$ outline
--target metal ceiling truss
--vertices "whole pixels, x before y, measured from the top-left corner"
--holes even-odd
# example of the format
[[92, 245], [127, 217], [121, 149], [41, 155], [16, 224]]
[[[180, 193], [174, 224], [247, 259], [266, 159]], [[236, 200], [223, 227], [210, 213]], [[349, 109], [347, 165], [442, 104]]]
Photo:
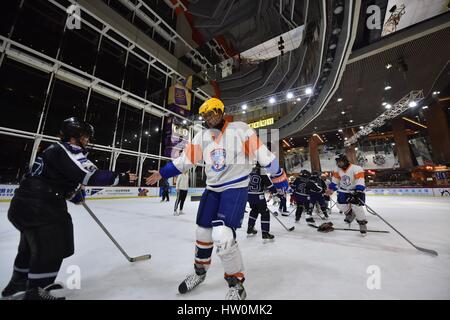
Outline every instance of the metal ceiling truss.
[[115, 100], [119, 100], [129, 105], [138, 109], [145, 109], [145, 111], [159, 117], [170, 115], [177, 117], [184, 120], [188, 119], [169, 110], [157, 104], [107, 82], [90, 74], [80, 70], [21, 44], [0, 35], [0, 52], [4, 52], [7, 56], [19, 62], [48, 73], [54, 73], [57, 78], [64, 81], [85, 89], [90, 88], [94, 91]]
[[[77, 5], [83, 13], [80, 17], [80, 20], [85, 24], [92, 28], [92, 29], [106, 37], [125, 50], [135, 55], [135, 56], [167, 76], [171, 77], [176, 76], [177, 81], [186, 80], [186, 77], [182, 75], [177, 71], [153, 55], [144, 48], [128, 37], [114, 29], [114, 27], [98, 17], [79, 4], [76, 0], [47, 0], [51, 3], [66, 13], [67, 7], [60, 3], [65, 3], [68, 1], [72, 4]], [[198, 88], [192, 90], [195, 96], [203, 100], [210, 98], [210, 95]], [[103, 25], [103, 28], [101, 29], [91, 23], [82, 16], [86, 15]], [[110, 30], [114, 31], [115, 35], [119, 37], [130, 45], [126, 46], [115, 38], [108, 34]], [[157, 62], [162, 65], [168, 70], [163, 70], [156, 65]], [[141, 53], [145, 53], [146, 57], [141, 55]]]
[[[135, 12], [136, 15], [151, 27], [161, 36], [175, 46], [180, 40], [187, 47], [192, 50], [185, 55], [197, 66], [204, 70], [213, 66], [211, 62], [197, 50], [193, 47], [182, 37], [167, 23], [153, 10], [144, 2], [141, 0], [119, 0], [121, 3], [131, 10]], [[164, 25], [163, 29], [160, 25]]]
[[[388, 110], [383, 113], [355, 134], [346, 141], [344, 143], [345, 146], [348, 147], [357, 142], [361, 138], [368, 135], [373, 132], [375, 128], [382, 127], [387, 121], [395, 118], [410, 108], [419, 105], [420, 101], [424, 99], [423, 90], [418, 90], [416, 91], [412, 91], [403, 97]], [[410, 105], [410, 103], [415, 103], [415, 105]]]

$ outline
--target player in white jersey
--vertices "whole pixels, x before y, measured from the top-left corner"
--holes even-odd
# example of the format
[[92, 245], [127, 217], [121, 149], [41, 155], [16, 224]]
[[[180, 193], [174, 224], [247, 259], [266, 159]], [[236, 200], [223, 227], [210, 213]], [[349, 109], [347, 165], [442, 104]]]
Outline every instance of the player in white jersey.
[[199, 113], [205, 119], [208, 129], [198, 132], [179, 158], [175, 159], [159, 171], [152, 171], [152, 175], [146, 179], [147, 184], [154, 184], [160, 179], [175, 176], [190, 169], [197, 163], [204, 159], [205, 164], [206, 180], [207, 187], [201, 198], [197, 215], [196, 248], [195, 253], [194, 274], [188, 276], [178, 287], [180, 293], [185, 293], [191, 290], [204, 281], [211, 259], [212, 250], [215, 244], [217, 254], [221, 260], [225, 273], [224, 277], [228, 284], [229, 290], [226, 299], [237, 300], [245, 299], [246, 293], [243, 286], [244, 279], [244, 266], [236, 238], [236, 229], [241, 227], [248, 193], [249, 177], [254, 162], [258, 161], [270, 175], [275, 188], [282, 190], [287, 190], [287, 178], [283, 170], [279, 168], [278, 160], [260, 140], [253, 129], [243, 122], [229, 122], [224, 120], [224, 105], [222, 101], [216, 98], [210, 98], [200, 108]]
[[351, 163], [345, 155], [341, 154], [336, 159], [337, 168], [333, 173], [332, 181], [329, 185], [327, 194], [330, 195], [337, 190], [338, 194], [337, 199], [337, 205], [339, 209], [345, 213], [346, 217], [344, 221], [350, 224], [355, 219], [355, 217], [359, 225], [361, 234], [365, 235], [367, 231], [367, 221], [364, 209], [365, 199], [365, 188], [364, 171], [361, 167]]

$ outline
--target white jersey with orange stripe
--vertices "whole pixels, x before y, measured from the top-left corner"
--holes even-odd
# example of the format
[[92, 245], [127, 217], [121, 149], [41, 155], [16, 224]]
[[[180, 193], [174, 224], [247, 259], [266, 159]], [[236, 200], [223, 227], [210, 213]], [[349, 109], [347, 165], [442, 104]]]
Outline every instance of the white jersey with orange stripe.
[[254, 160], [258, 161], [263, 167], [271, 166], [278, 166], [278, 161], [275, 156], [260, 140], [253, 129], [249, 127], [247, 123], [241, 122], [226, 122], [221, 131], [214, 129], [207, 129], [196, 134], [191, 143], [188, 144], [181, 156], [173, 161], [173, 164], [179, 171], [184, 172], [196, 164], [203, 160], [205, 164], [205, 168], [207, 189], [218, 192], [221, 192], [227, 189], [234, 188], [248, 187], [249, 183], [249, 175], [252, 170]]
[[345, 170], [340, 168], [336, 168], [334, 172], [333, 172], [332, 183], [330, 183], [329, 188], [335, 190], [341, 191], [343, 192], [356, 190], [363, 191], [365, 190], [365, 185], [364, 172], [363, 168], [357, 165], [351, 164]]

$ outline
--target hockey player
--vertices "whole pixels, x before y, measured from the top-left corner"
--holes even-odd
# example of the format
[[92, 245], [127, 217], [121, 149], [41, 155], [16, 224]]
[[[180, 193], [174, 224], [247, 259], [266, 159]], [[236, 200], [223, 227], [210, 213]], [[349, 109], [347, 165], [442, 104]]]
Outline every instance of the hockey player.
[[293, 207], [291, 206], [295, 205], [295, 196], [293, 194], [292, 188], [292, 184], [295, 180], [295, 178], [294, 176], [290, 176], [288, 182], [289, 186], [289, 190], [287, 191], [291, 194], [290, 197], [290, 203], [289, 207]]
[[314, 209], [316, 204], [319, 204], [321, 210], [326, 219], [328, 218], [327, 207], [325, 202], [324, 195], [327, 190], [327, 187], [325, 183], [321, 178], [319, 172], [313, 171], [310, 178], [309, 182], [307, 186], [307, 192], [310, 198], [309, 203], [309, 208], [312, 212]]
[[[304, 210], [307, 211], [308, 216], [312, 214], [309, 210], [309, 196], [307, 192], [307, 185], [309, 181], [311, 173], [307, 170], [303, 169], [300, 173], [299, 177], [296, 178], [292, 184], [293, 193], [297, 206], [295, 217], [295, 221], [298, 223]], [[308, 222], [314, 222], [313, 217], [309, 217], [305, 220]]]
[[279, 198], [279, 213], [284, 216], [288, 216], [287, 205], [287, 198], [286, 200], [287, 194], [287, 190], [277, 190], [276, 196]]
[[364, 172], [361, 167], [350, 163], [346, 155], [341, 154], [336, 157], [337, 169], [333, 172], [332, 183], [329, 184], [328, 195], [330, 195], [337, 190], [338, 194], [337, 196], [338, 208], [343, 211], [346, 217], [344, 221], [350, 224], [355, 219], [355, 217], [359, 225], [361, 234], [365, 235], [367, 232], [367, 221], [364, 209], [363, 207], [365, 202], [365, 187]]
[[248, 194], [248, 201], [250, 205], [251, 209], [249, 216], [247, 234], [252, 236], [258, 232], [254, 228], [258, 215], [261, 214], [261, 223], [262, 239], [266, 240], [270, 240], [275, 239], [273, 235], [269, 233], [270, 229], [270, 215], [266, 200], [264, 191], [272, 187], [273, 185], [267, 175], [261, 172], [261, 168], [258, 162], [253, 169], [249, 176], [250, 180]]
[[229, 122], [224, 120], [224, 105], [222, 101], [216, 98], [211, 98], [201, 105], [199, 112], [205, 121], [208, 128], [196, 134], [192, 142], [188, 144], [181, 156], [168, 164], [158, 172], [156, 170], [147, 180], [148, 185], [154, 183], [160, 179], [175, 176], [191, 168], [202, 159], [205, 163], [206, 181], [207, 186], [200, 201], [196, 222], [197, 222], [195, 260], [194, 266], [195, 273], [187, 277], [179, 286], [179, 292], [183, 294], [190, 291], [204, 281], [209, 266], [211, 262], [211, 256], [214, 245], [224, 268], [226, 281], [230, 287], [225, 299], [234, 300], [245, 299], [246, 293], [243, 286], [244, 278], [244, 269], [241, 255], [236, 238], [236, 229], [241, 227], [248, 195], [249, 175], [252, 169], [251, 163], [256, 160], [270, 173], [274, 185], [279, 189], [287, 189], [287, 179], [276, 158], [259, 139], [253, 129], [243, 122]]
[[[188, 172], [185, 172], [177, 176], [176, 185], [177, 197], [175, 202], [174, 211], [174, 215], [179, 215], [184, 214], [183, 209], [184, 203], [188, 193], [189, 181], [189, 176]], [[178, 204], [180, 209], [178, 210]]]
[[327, 193], [328, 187], [331, 182], [327, 177], [323, 175], [321, 178], [325, 184], [325, 189], [324, 197], [325, 205], [329, 214], [331, 214], [331, 210], [330, 205], [331, 198]]
[[77, 204], [84, 201], [84, 193], [79, 186], [86, 185], [104, 186], [122, 184], [127, 184], [136, 180], [136, 175], [130, 173], [118, 174], [111, 171], [100, 170], [88, 159], [86, 147], [94, 135], [94, 130], [91, 125], [75, 118], [70, 118], [63, 121], [61, 128], [61, 141], [54, 143], [44, 150], [36, 160], [32, 168], [22, 180], [12, 199], [8, 213], [8, 217], [11, 222], [20, 232], [20, 241], [17, 255], [15, 259], [12, 279], [2, 292], [2, 297], [11, 296], [20, 291], [25, 291], [24, 300], [53, 300], [57, 298], [45, 289], [54, 283], [64, 258], [71, 256], [74, 252], [74, 244], [72, 220], [67, 208], [66, 199]]

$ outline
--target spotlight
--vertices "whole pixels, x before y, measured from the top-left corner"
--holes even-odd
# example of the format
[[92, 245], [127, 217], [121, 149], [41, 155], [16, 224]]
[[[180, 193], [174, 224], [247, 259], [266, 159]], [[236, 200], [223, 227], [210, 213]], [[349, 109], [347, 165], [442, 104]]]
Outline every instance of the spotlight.
[[306, 94], [309, 95], [313, 93], [313, 89], [311, 88], [307, 88], [305, 91]]
[[440, 91], [435, 91], [431, 94], [435, 95], [439, 95], [440, 93]]
[[246, 114], [246, 111], [242, 111], [242, 114]]
[[299, 102], [301, 101], [301, 98], [299, 97], [295, 100]]
[[341, 32], [341, 28], [337, 27], [335, 28], [334, 28], [332, 32], [334, 34], [332, 35], [337, 35]]
[[276, 101], [277, 100], [273, 97], [272, 96], [269, 100], [269, 103], [274, 104]]
[[337, 131], [342, 133], [343, 131], [344, 130], [340, 129]]
[[202, 118], [204, 117], [200, 116], [199, 115], [198, 120], [202, 121], [204, 119]]
[[342, 111], [341, 114], [344, 115], [345, 115], [345, 111]]
[[362, 130], [362, 129], [365, 127], [361, 126], [358, 128]]
[[384, 89], [386, 91], [390, 90], [393, 88], [389, 85], [386, 85]]
[[247, 110], [248, 106], [249, 105], [246, 104], [242, 105], [242, 110]]
[[390, 104], [386, 104], [385, 107], [387, 109], [391, 109], [392, 107], [392, 105]]
[[286, 94], [288, 95], [287, 96], [286, 95], [287, 99], [292, 99], [294, 95], [292, 95], [294, 94], [290, 92]]
[[337, 101], [340, 102], [344, 100], [342, 98], [338, 98]]
[[342, 13], [344, 8], [343, 7], [342, 5], [338, 5], [338, 7], [337, 5], [333, 12], [335, 15], [341, 14]]
[[351, 123], [355, 122], [353, 120], [349, 120], [350, 124]]
[[392, 64], [388, 63], [385, 67], [387, 68], [385, 69], [389, 69], [392, 68]]
[[416, 105], [418, 104], [414, 101], [412, 101], [407, 105], [411, 108], [418, 106]]
[[428, 106], [423, 106], [422, 109], [428, 109]]
[[383, 102], [382, 105], [382, 106], [386, 106], [387, 104], [387, 102]]
[[187, 120], [183, 120], [182, 122], [183, 124], [187, 124]]

